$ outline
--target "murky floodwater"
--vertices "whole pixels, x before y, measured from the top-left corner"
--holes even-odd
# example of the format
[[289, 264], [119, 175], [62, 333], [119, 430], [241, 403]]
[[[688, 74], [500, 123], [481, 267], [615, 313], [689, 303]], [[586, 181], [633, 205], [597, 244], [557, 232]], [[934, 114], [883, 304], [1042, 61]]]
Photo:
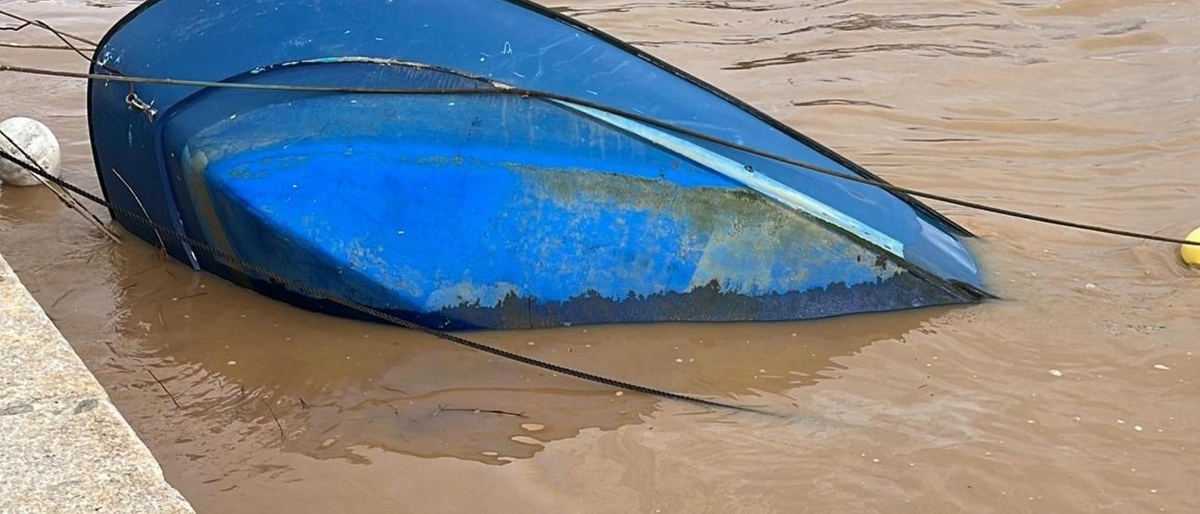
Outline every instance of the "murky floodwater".
[[[615, 391], [477, 354], [401, 330], [305, 313], [163, 260], [144, 242], [110, 243], [43, 189], [0, 192], [0, 249], [73, 344], [165, 468], [166, 476], [201, 512], [454, 512], [480, 509], [525, 512], [1200, 512], [1200, 273], [1182, 267], [1175, 247], [1066, 231], [949, 207], [942, 210], [983, 236], [977, 248], [1000, 300], [976, 306], [785, 324], [623, 326], [475, 334], [479, 339], [540, 358], [678, 391], [721, 397], [790, 413], [782, 418], [720, 412]], [[556, 0], [563, 10], [638, 45], [750, 102], [899, 184], [1013, 208], [1178, 237], [1200, 223], [1200, 3], [1180, 1], [1099, 0], [842, 2]], [[86, 133], [83, 82], [1, 75], [0, 116], [27, 115], [47, 121], [64, 143], [66, 178], [96, 190]], [[97, 1], [4, 2], [0, 6], [96, 39], [133, 4]], [[0, 49], [0, 62], [84, 70], [83, 60], [66, 52]], [[0, 33], [2, 41], [53, 43], [53, 39], [27, 31]], [[180, 407], [151, 379], [153, 369]]]

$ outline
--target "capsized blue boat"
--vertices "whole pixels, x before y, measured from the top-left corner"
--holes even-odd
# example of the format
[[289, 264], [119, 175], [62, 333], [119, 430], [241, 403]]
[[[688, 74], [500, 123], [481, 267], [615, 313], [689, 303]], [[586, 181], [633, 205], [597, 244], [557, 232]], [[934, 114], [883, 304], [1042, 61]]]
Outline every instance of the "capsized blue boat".
[[[874, 176], [828, 149], [715, 88], [582, 23], [522, 0], [150, 0], [120, 21], [97, 48], [92, 73], [234, 83], [321, 87], [320, 91], [245, 89], [92, 80], [89, 85], [89, 121], [97, 172], [114, 217], [131, 232], [164, 248], [173, 257], [275, 298], [339, 315], [357, 314], [295, 284], [438, 329], [523, 328], [616, 322], [793, 320], [975, 301], [985, 296], [975, 260], [959, 239], [968, 233], [914, 200], [695, 137], [697, 133], [857, 176]], [[556, 96], [486, 94], [506, 87], [545, 92]], [[379, 94], [365, 89], [416, 89], [429, 94]], [[166, 226], [188, 239], [162, 236]], [[196, 241], [237, 258], [214, 255]], [[141, 212], [163, 230], [135, 219]], [[273, 271], [263, 274], [237, 260]]]

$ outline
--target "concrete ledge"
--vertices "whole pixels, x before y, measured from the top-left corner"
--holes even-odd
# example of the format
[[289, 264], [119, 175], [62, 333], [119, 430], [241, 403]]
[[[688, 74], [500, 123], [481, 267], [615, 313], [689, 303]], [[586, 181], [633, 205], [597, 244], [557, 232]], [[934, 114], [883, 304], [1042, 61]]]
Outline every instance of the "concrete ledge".
[[0, 255], [0, 512], [59, 513], [88, 512], [117, 513], [195, 513], [186, 500], [164, 480], [160, 466], [110, 401], [104, 390], [18, 279]]

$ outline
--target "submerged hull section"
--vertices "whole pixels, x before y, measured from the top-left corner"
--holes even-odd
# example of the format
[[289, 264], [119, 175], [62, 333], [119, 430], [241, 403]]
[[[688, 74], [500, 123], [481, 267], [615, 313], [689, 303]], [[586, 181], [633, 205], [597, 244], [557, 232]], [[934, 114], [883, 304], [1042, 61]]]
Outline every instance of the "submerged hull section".
[[[303, 292], [295, 284], [437, 328], [523, 328], [613, 322], [790, 320], [974, 301], [978, 296], [978, 272], [950, 226], [928, 210], [883, 191], [813, 174], [571, 101], [475, 94], [394, 95], [186, 88], [138, 85], [132, 103], [128, 86], [115, 81], [93, 81], [89, 98], [94, 148], [102, 182], [110, 201], [231, 255], [234, 262], [197, 251], [185, 241], [166, 240], [171, 255], [274, 297], [339, 314], [354, 314]], [[717, 137], [741, 140], [750, 135], [789, 156], [849, 173], [865, 173], [829, 152], [689, 78], [521, 2], [464, 0], [483, 9], [553, 31], [559, 42], [536, 47], [540, 72], [533, 72], [513, 42], [533, 37], [520, 30], [497, 34], [509, 65], [487, 65], [489, 56], [463, 61], [460, 49], [439, 50], [419, 37], [381, 53], [378, 37], [322, 45], [318, 38], [297, 48], [242, 49], [225, 64], [202, 63], [184, 70], [149, 52], [135, 51], [135, 44], [158, 32], [150, 21], [169, 15], [204, 24], [204, 30], [183, 31], [178, 51], [239, 36], [224, 5], [161, 0], [119, 25], [96, 52], [104, 63], [131, 73], [248, 83], [462, 90], [534, 86], [591, 102], [601, 100]], [[370, 7], [406, 26], [440, 23], [457, 8], [416, 0], [403, 13], [386, 6]], [[233, 8], [292, 23], [308, 15], [288, 3], [242, 1]], [[611, 71], [620, 85], [598, 79], [591, 67], [620, 57]], [[114, 213], [131, 230], [152, 242], [159, 238], [148, 226]], [[272, 270], [273, 277], [245, 270], [242, 262]], [[639, 84], [672, 86], [672, 90], [630, 88]], [[703, 103], [678, 105], [678, 95]], [[625, 67], [645, 68], [622, 78]], [[312, 5], [339, 9], [332, 1]]]

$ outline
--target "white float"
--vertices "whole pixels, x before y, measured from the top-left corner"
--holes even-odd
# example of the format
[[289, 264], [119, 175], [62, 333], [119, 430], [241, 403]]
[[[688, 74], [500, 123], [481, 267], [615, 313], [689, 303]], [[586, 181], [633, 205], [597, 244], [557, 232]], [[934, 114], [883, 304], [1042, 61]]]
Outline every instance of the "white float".
[[[33, 158], [40, 167], [50, 175], [58, 177], [61, 172], [61, 151], [57, 139], [48, 127], [36, 120], [23, 117], [14, 117], [0, 122], [0, 151], [28, 163], [27, 155]], [[0, 157], [0, 182], [18, 186], [33, 186], [41, 183], [35, 175], [18, 165]], [[9, 139], [20, 147], [20, 150], [14, 148]]]

